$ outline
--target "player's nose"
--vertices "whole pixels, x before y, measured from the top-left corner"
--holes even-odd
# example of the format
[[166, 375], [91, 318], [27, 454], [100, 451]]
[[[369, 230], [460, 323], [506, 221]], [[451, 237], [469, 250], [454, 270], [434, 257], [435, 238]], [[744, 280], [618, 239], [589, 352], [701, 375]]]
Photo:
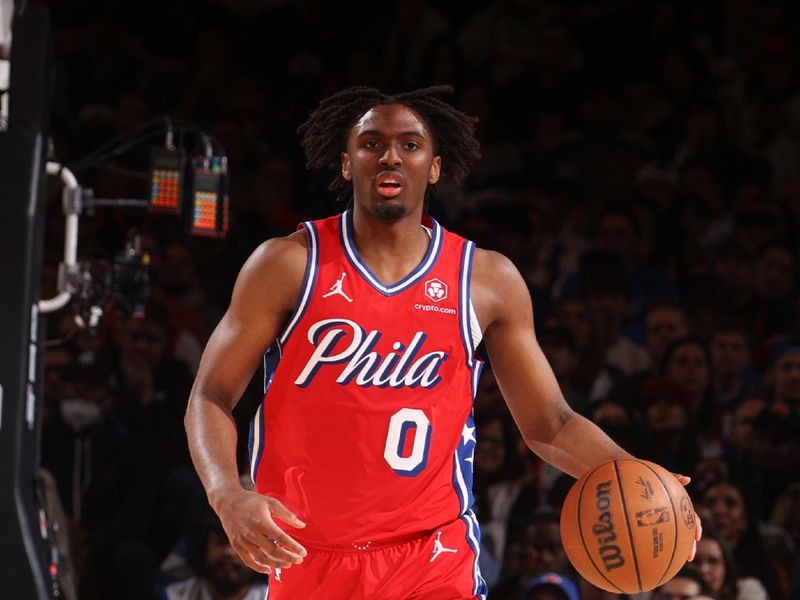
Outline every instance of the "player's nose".
[[402, 163], [402, 159], [398, 150], [394, 144], [389, 144], [380, 159], [380, 164], [390, 166], [398, 166]]

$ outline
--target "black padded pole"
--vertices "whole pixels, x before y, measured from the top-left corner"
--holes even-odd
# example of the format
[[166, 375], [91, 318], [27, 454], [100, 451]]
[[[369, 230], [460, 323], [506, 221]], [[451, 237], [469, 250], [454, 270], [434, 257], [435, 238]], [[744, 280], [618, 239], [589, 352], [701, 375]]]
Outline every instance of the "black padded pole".
[[39, 453], [42, 385], [39, 319], [37, 308], [40, 292], [47, 136], [52, 72], [51, 34], [47, 10], [37, 5], [28, 5], [15, 16], [12, 24], [13, 40], [11, 49], [9, 122], [7, 131], [0, 131], [0, 395], [0, 529], [2, 536], [0, 547], [0, 595], [4, 598], [41, 599], [53, 597], [53, 585], [48, 570], [50, 559], [48, 545], [42, 534], [46, 529], [36, 484]]

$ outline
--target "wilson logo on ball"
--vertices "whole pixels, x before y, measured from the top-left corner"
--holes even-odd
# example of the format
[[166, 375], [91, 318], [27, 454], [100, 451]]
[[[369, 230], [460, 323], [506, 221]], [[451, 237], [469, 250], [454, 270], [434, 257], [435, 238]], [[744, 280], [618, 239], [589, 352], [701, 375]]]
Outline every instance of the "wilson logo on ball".
[[448, 297], [448, 287], [446, 283], [437, 278], [433, 278], [425, 282], [424, 286], [425, 296], [434, 302], [440, 302]]
[[611, 512], [611, 499], [610, 495], [611, 481], [597, 483], [596, 492], [596, 507], [598, 511], [597, 521], [592, 527], [592, 531], [596, 537], [600, 553], [605, 569], [609, 572], [624, 565], [625, 561], [621, 554], [621, 549], [614, 543], [617, 539]]

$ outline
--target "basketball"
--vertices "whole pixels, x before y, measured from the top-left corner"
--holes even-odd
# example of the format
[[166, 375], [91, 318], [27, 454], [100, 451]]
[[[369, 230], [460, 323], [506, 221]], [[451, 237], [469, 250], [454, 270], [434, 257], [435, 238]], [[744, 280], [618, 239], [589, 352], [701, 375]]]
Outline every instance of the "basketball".
[[564, 502], [560, 522], [562, 541], [566, 553], [572, 564], [585, 579], [596, 586], [610, 592], [631, 594], [651, 590], [672, 578], [687, 560], [694, 540], [695, 515], [692, 503], [684, 488], [674, 475], [654, 463], [632, 459], [620, 459], [601, 465], [580, 478], [571, 488]]

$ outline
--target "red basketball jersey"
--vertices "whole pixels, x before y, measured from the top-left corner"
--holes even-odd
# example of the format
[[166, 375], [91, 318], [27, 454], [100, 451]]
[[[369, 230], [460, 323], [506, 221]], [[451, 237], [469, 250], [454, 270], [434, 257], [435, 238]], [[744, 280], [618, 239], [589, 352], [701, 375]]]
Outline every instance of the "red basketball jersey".
[[423, 534], [461, 517], [467, 525], [468, 538], [477, 555], [479, 539], [478, 524], [471, 510], [472, 460], [475, 444], [472, 404], [481, 364], [475, 357], [475, 325], [470, 302], [470, 277], [474, 244], [448, 231], [426, 216], [432, 242], [421, 264], [402, 280], [389, 286], [380, 281], [360, 258], [353, 239], [352, 211], [334, 217], [302, 224], [308, 238], [308, 260], [303, 288], [297, 306], [273, 347], [265, 355], [265, 397], [254, 418], [251, 430], [252, 475], [258, 492], [278, 499], [308, 524], [302, 531], [286, 527], [290, 534], [311, 545], [349, 547]]

